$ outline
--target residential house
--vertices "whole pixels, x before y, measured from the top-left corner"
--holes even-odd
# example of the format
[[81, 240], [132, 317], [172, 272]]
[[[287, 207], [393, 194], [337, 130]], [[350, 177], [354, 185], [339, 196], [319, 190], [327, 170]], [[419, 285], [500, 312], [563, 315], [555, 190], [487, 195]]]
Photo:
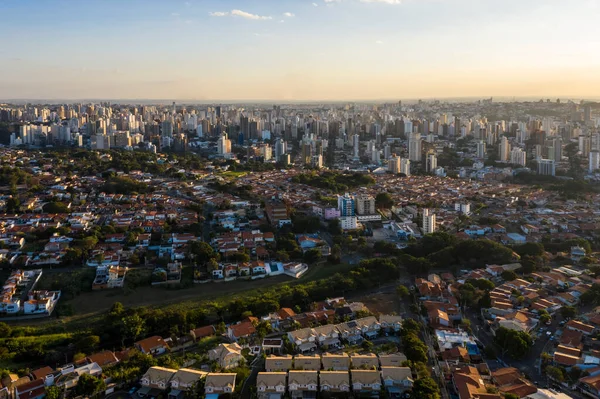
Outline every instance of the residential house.
[[308, 356], [304, 355], [298, 355], [294, 357], [294, 370], [308, 370], [317, 371], [321, 369], [321, 357], [316, 355], [312, 355]]
[[41, 399], [45, 397], [45, 385], [43, 379], [37, 379], [27, 383], [23, 384], [15, 387], [14, 395], [15, 399]]
[[206, 375], [205, 384], [205, 395], [216, 394], [229, 394], [233, 393], [235, 389], [236, 379], [236, 373], [210, 373]]
[[352, 369], [377, 369], [379, 366], [379, 360], [377, 356], [372, 353], [367, 354], [353, 354], [350, 356], [352, 367]]
[[323, 367], [324, 370], [341, 371], [346, 370], [346, 371], [350, 369], [350, 357], [345, 353], [334, 354], [330, 353], [323, 353], [321, 358]]
[[412, 388], [413, 384], [412, 372], [410, 367], [381, 367], [381, 377], [383, 381], [383, 385], [390, 394], [398, 394], [404, 391]]
[[313, 332], [317, 335], [317, 342], [320, 348], [338, 348], [342, 345], [339, 339], [339, 332], [335, 325], [329, 324], [313, 328]]
[[244, 321], [239, 323], [230, 325], [227, 330], [227, 335], [231, 340], [236, 341], [240, 338], [244, 337], [248, 337], [252, 335], [256, 332], [256, 328], [251, 321]]
[[214, 326], [210, 325], [208, 326], [201, 327], [190, 331], [190, 335], [195, 339], [193, 340], [199, 340], [210, 336], [214, 336], [216, 331]]
[[452, 375], [452, 379], [455, 389], [458, 394], [459, 399], [472, 399], [482, 397], [489, 399], [502, 399], [502, 396], [498, 394], [488, 394], [484, 381], [477, 368], [470, 366], [465, 366], [457, 369]]
[[350, 386], [349, 373], [346, 371], [320, 371], [319, 376], [320, 392], [324, 392], [341, 393], [350, 391]]
[[570, 330], [582, 332], [581, 333], [588, 336], [592, 334], [595, 330], [595, 327], [591, 325], [585, 324], [579, 321], [575, 320], [571, 320], [566, 323], [565, 328]]
[[277, 372], [281, 371], [286, 372], [292, 368], [293, 363], [293, 359], [291, 355], [277, 356], [271, 355], [266, 358], [265, 363], [265, 370], [268, 372]]
[[163, 391], [170, 387], [170, 381], [175, 374], [177, 370], [156, 366], [154, 366], [149, 368], [140, 380], [141, 387], [150, 388], [144, 391], [150, 392], [151, 389], [157, 389]]
[[374, 395], [378, 394], [382, 386], [380, 372], [376, 370], [351, 370], [352, 387], [355, 393], [370, 393]]
[[522, 376], [518, 369], [511, 367], [505, 367], [492, 372], [492, 380], [499, 389], [500, 392], [504, 394], [513, 394], [520, 398], [522, 398], [537, 392], [536, 386]]
[[362, 333], [362, 329], [355, 320], [354, 320], [336, 325], [336, 327], [340, 333], [340, 337], [345, 340], [352, 344], [360, 343], [363, 339]]
[[288, 373], [288, 387], [290, 395], [292, 399], [299, 399], [313, 396], [315, 398], [318, 386], [318, 372], [313, 370], [290, 370]]
[[262, 399], [272, 399], [279, 398], [285, 394], [286, 388], [286, 380], [287, 372], [259, 372], [257, 376], [256, 385], [259, 397]]
[[397, 353], [385, 355], [379, 355], [379, 360], [381, 367], [400, 367], [407, 359], [407, 357], [402, 353], [399, 352]]
[[316, 348], [316, 341], [317, 335], [312, 328], [305, 328], [300, 330], [292, 331], [287, 333], [289, 338], [290, 342], [293, 342], [295, 346], [298, 351], [304, 353], [314, 351]]
[[208, 373], [203, 371], [193, 369], [183, 368], [176, 371], [176, 372], [172, 377], [170, 381], [171, 390], [169, 393], [169, 399], [180, 399], [184, 397], [186, 391], [193, 389], [198, 381], [202, 380], [206, 377]]
[[236, 342], [231, 344], [220, 344], [217, 348], [213, 349], [208, 352], [209, 359], [218, 363], [221, 368], [226, 369], [234, 368], [238, 366], [243, 363], [245, 359], [241, 352], [242, 348]]
[[136, 349], [145, 354], [149, 354], [153, 356], [163, 354], [170, 348], [161, 336], [153, 336], [134, 343]]
[[579, 380], [579, 387], [583, 393], [594, 398], [600, 398], [600, 374], [595, 374], [597, 375], [592, 375], [584, 377]]
[[89, 363], [95, 363], [102, 368], [113, 366], [119, 362], [113, 351], [105, 350], [91, 355], [86, 358]]
[[401, 316], [391, 315], [379, 315], [379, 321], [381, 328], [387, 333], [397, 333], [401, 330], [402, 322], [403, 320]]

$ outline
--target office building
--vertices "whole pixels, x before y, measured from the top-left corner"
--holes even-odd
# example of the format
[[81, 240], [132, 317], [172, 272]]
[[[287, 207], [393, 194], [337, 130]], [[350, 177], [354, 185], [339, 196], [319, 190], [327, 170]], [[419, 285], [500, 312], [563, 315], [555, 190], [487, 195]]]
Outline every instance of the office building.
[[280, 161], [282, 156], [287, 153], [287, 145], [286, 141], [285, 141], [280, 138], [276, 140], [275, 145], [275, 157], [276, 161]]
[[538, 160], [538, 174], [541, 175], [551, 176], [555, 176], [555, 161], [550, 159], [542, 159]]
[[591, 150], [591, 138], [587, 136], [581, 135], [578, 138], [578, 146], [579, 152], [582, 156], [583, 157], [588, 157]]
[[355, 160], [358, 160], [360, 157], [359, 158], [360, 139], [358, 134], [355, 134], [351, 137], [353, 137], [353, 156]]

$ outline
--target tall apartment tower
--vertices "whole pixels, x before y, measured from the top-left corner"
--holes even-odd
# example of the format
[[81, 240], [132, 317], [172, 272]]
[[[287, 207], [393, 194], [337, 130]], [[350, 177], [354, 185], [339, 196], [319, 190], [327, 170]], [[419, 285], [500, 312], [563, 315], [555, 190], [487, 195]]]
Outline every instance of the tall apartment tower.
[[415, 162], [421, 162], [422, 156], [421, 151], [422, 153], [422, 148], [421, 137], [420, 133], [412, 133], [409, 138], [409, 160]]

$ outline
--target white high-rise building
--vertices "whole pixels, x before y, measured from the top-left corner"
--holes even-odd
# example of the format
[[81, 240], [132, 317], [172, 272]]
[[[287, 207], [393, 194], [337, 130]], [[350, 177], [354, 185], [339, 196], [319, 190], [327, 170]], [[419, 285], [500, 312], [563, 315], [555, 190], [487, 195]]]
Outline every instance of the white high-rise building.
[[477, 144], [477, 158], [483, 159], [486, 155], [486, 143], [482, 140], [480, 140]]
[[287, 145], [286, 141], [283, 140], [280, 138], [276, 140], [275, 145], [275, 158], [279, 163], [281, 156], [282, 156], [287, 153]]
[[353, 136], [353, 156], [356, 160], [360, 158], [359, 156], [360, 140], [359, 136], [360, 135], [356, 134], [354, 135]]
[[380, 162], [380, 152], [378, 149], [374, 148], [373, 148], [371, 152], [371, 162], [374, 164], [378, 165]]
[[384, 147], [384, 159], [386, 160], [390, 159], [391, 155], [391, 149], [389, 145], [387, 143]]
[[430, 234], [435, 232], [436, 230], [436, 215], [433, 213], [428, 209], [424, 209], [423, 212], [423, 218], [422, 222], [423, 228], [423, 233], [426, 234]]
[[507, 138], [506, 137], [502, 137], [502, 138], [499, 145], [499, 160], [503, 162], [507, 162], [509, 159], [510, 148], [511, 148]]
[[228, 138], [227, 134], [223, 133], [221, 137], [218, 139], [217, 144], [217, 152], [218, 154], [227, 158], [231, 156], [231, 142]]
[[388, 171], [391, 173], [395, 174], [399, 174], [400, 173], [401, 163], [401, 158], [397, 156], [392, 156], [388, 161]]
[[589, 154], [589, 166], [588, 170], [590, 174], [597, 170], [600, 169], [600, 152], [597, 150], [591, 150]]
[[269, 144], [265, 144], [260, 147], [261, 155], [263, 157], [264, 161], [268, 161], [272, 159], [272, 148]]
[[196, 131], [197, 137], [202, 138], [203, 136], [203, 129], [202, 124], [200, 124], [196, 127]]
[[524, 166], [526, 165], [526, 152], [520, 148], [515, 148], [511, 150], [510, 155], [510, 163], [512, 164]]
[[422, 158], [422, 148], [421, 137], [420, 133], [412, 133], [409, 138], [409, 160], [415, 162], [420, 162]]
[[426, 172], [433, 172], [437, 167], [437, 158], [436, 154], [430, 153], [428, 155], [427, 153], [426, 164]]
[[455, 203], [455, 210], [460, 213], [467, 215], [469, 215], [471, 214], [470, 207], [470, 203]]
[[411, 175], [410, 168], [410, 160], [405, 158], [402, 158], [400, 162], [400, 173], [407, 175], [405, 176], [409, 176]]

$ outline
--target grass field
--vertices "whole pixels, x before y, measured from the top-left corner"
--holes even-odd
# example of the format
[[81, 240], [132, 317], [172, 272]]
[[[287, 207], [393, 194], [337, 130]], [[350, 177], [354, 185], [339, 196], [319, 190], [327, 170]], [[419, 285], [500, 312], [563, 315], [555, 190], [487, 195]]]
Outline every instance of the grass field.
[[220, 172], [220, 176], [224, 178], [239, 178], [246, 175], [248, 173], [244, 171], [226, 171], [221, 173]]

